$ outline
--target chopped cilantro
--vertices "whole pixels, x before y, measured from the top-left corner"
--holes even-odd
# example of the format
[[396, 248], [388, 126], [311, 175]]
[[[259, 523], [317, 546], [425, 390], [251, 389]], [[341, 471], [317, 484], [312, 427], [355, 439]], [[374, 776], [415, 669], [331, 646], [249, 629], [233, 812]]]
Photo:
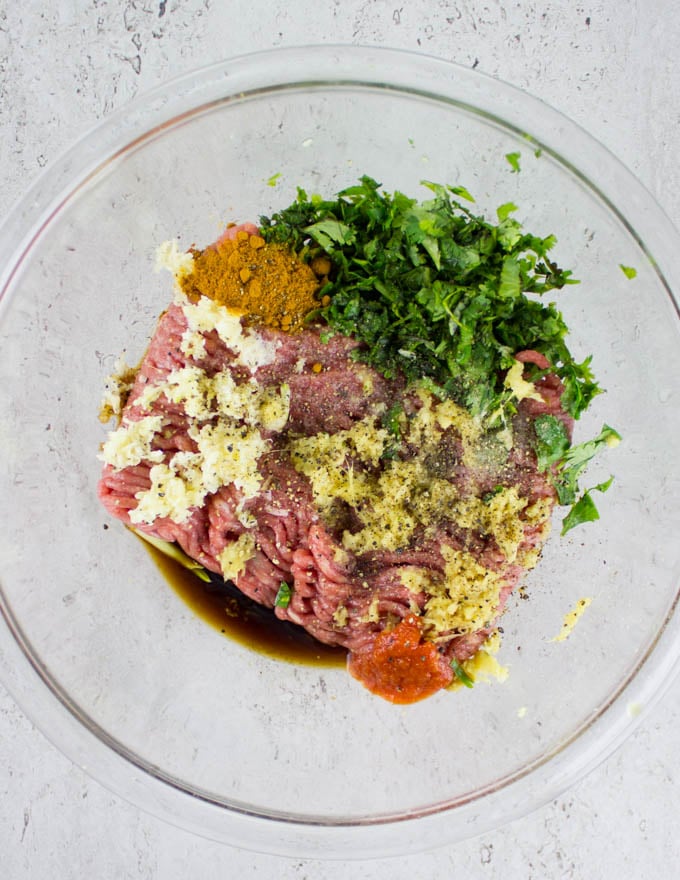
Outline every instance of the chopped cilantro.
[[617, 445], [621, 438], [616, 430], [604, 424], [598, 436], [590, 440], [571, 447], [565, 452], [557, 467], [557, 475], [555, 484], [561, 504], [573, 504], [578, 493], [578, 480], [587, 465], [592, 458], [606, 447], [611, 447]]
[[542, 238], [526, 232], [512, 214], [517, 208], [512, 202], [498, 207], [496, 224], [474, 214], [457, 199], [473, 200], [467, 189], [422, 181], [433, 197], [421, 202], [400, 192], [386, 193], [374, 179], [365, 176], [330, 200], [298, 190], [296, 201], [282, 211], [259, 220], [266, 241], [285, 243], [307, 260], [325, 251], [334, 267], [322, 293], [329, 295], [329, 304], [316, 312], [334, 331], [353, 336], [365, 344], [355, 355], [389, 377], [402, 373], [410, 381], [420, 381], [441, 397], [450, 397], [477, 415], [498, 414], [509, 403], [501, 382], [517, 351], [530, 348], [544, 353], [565, 385], [564, 405], [576, 419], [599, 390], [590, 370], [590, 359], [577, 364], [566, 345], [567, 326], [555, 305], [540, 302], [541, 295], [577, 282], [548, 257], [557, 239], [552, 235]]
[[623, 264], [619, 264], [619, 266], [622, 271], [627, 278], [633, 280], [637, 275], [637, 271], [635, 268], [627, 266]]
[[385, 429], [396, 438], [401, 438], [400, 416], [403, 414], [403, 408], [402, 404], [398, 402], [393, 405], [384, 413], [381, 421]]
[[381, 421], [382, 427], [387, 430], [393, 439], [386, 443], [380, 457], [385, 461], [397, 459], [400, 453], [399, 444], [402, 432], [400, 419], [404, 412], [402, 404], [398, 402], [393, 405], [382, 414]]
[[355, 241], [355, 234], [350, 227], [333, 219], [328, 219], [316, 223], [310, 226], [306, 227], [304, 231], [320, 245], [325, 251], [331, 251], [335, 245], [352, 245]]
[[457, 659], [455, 657], [451, 662], [451, 666], [455, 675], [466, 687], [471, 688], [474, 686], [474, 681], [465, 671]]
[[613, 481], [613, 476], [606, 481], [599, 484], [584, 492], [580, 499], [573, 504], [569, 512], [562, 521], [562, 526], [561, 535], [563, 536], [574, 527], [582, 523], [594, 521], [599, 519], [599, 513], [590, 493], [596, 490], [604, 493], [611, 485]]
[[539, 415], [534, 422], [534, 430], [536, 437], [535, 448], [539, 470], [544, 471], [561, 459], [570, 445], [567, 431], [562, 421], [551, 415]]
[[504, 156], [511, 167], [513, 173], [517, 173], [521, 170], [520, 168], [520, 164], [521, 152], [510, 152]]
[[491, 490], [487, 492], [482, 495], [482, 499], [483, 503], [487, 504], [500, 494], [506, 488], [501, 484], [497, 485]]
[[510, 214], [518, 210], [517, 206], [513, 202], [508, 202], [498, 207], [496, 211], [497, 215], [499, 221], [502, 222], [506, 220]]
[[590, 493], [595, 490], [602, 492], [607, 491], [613, 481], [613, 477], [603, 483], [597, 485], [579, 495], [579, 480], [586, 466], [596, 454], [606, 447], [616, 446], [620, 441], [620, 435], [611, 427], [603, 425], [601, 432], [593, 439], [570, 447], [567, 432], [562, 422], [553, 415], [540, 415], [534, 421], [535, 440], [534, 444], [539, 470], [544, 471], [550, 470], [552, 480], [556, 490], [560, 504], [572, 506], [563, 522], [562, 535], [580, 523], [597, 520], [599, 515]]
[[292, 589], [290, 585], [285, 582], [281, 582], [275, 598], [275, 602], [274, 603], [276, 607], [287, 608], [290, 602], [292, 594]]
[[472, 203], [475, 203], [475, 199], [469, 192], [466, 187], [462, 186], [454, 186], [449, 188], [453, 195], [464, 199]]

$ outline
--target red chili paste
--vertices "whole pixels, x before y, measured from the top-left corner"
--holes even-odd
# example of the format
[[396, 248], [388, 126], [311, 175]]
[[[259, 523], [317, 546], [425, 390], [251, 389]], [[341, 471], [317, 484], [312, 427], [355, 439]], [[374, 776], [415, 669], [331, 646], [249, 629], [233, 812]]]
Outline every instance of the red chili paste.
[[350, 654], [347, 666], [351, 674], [373, 693], [395, 704], [410, 704], [426, 698], [452, 682], [453, 672], [447, 661], [432, 643], [423, 641], [419, 619], [414, 615], [409, 615], [393, 629], [380, 633], [371, 644]]

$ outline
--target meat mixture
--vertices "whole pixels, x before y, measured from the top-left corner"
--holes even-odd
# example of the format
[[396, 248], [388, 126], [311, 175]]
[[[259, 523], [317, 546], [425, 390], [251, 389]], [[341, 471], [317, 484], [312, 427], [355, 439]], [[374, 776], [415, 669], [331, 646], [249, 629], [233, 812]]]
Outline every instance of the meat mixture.
[[[141, 532], [178, 545], [190, 558], [235, 584], [245, 594], [325, 643], [346, 647], [350, 672], [371, 690], [394, 702], [412, 702], [465, 678], [464, 666], [495, 631], [509, 594], [536, 563], [549, 529], [556, 494], [547, 473], [539, 472], [530, 439], [532, 420], [545, 413], [559, 418], [571, 434], [571, 420], [560, 407], [562, 387], [542, 353], [519, 351], [505, 381], [515, 389], [518, 403], [512, 420], [491, 432], [459, 405], [401, 377], [387, 378], [355, 358], [358, 342], [314, 322], [298, 332], [249, 325], [238, 313], [204, 297], [190, 299], [179, 293], [161, 318], [131, 386], [116, 429], [104, 445], [99, 497], [110, 514]], [[529, 363], [543, 371], [533, 384], [524, 377]]]

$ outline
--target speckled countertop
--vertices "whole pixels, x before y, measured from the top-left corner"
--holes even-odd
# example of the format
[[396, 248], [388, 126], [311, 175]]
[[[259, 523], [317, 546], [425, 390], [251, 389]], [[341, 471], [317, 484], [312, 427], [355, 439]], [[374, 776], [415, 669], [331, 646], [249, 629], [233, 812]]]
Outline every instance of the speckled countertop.
[[[616, 0], [509, 2], [502, 0], [251, 0], [246, 4], [227, 0], [70, 0], [59, 3], [0, 3], [0, 209], [5, 210], [64, 148], [133, 96], [178, 73], [245, 51], [311, 42], [337, 42], [388, 45], [437, 55], [501, 78], [553, 104], [594, 134], [643, 180], [676, 225], [680, 225], [680, 20], [674, 0], [623, 2]], [[204, 878], [391, 878], [417, 877], [528, 878], [656, 877], [680, 864], [680, 681], [615, 755], [557, 801], [495, 832], [430, 853], [405, 858], [348, 864], [285, 860], [231, 849], [172, 828], [113, 796], [62, 757], [27, 720], [8, 694], [0, 690], [0, 873], [6, 878]]]

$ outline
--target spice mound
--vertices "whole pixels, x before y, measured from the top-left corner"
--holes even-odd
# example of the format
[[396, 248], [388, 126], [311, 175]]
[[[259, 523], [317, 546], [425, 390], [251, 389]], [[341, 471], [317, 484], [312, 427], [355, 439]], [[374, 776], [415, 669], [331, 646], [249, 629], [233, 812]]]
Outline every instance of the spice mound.
[[[556, 504], [571, 505], [562, 532], [598, 517], [593, 500], [577, 483], [591, 457], [619, 441], [617, 433], [606, 425], [595, 439], [572, 446], [573, 423], [599, 390], [586, 361], [577, 365], [565, 344], [566, 326], [553, 304], [541, 305], [540, 294], [566, 286], [570, 275], [544, 256], [555, 240], [525, 234], [503, 205], [495, 226], [450, 198], [460, 189], [429, 185], [436, 197], [427, 202], [380, 193], [374, 181], [366, 178], [331, 202], [300, 195], [288, 212], [231, 228], [213, 245], [184, 253], [167, 244], [162, 251], [176, 278], [177, 296], [160, 318], [140, 367], [110, 382], [106, 413], [119, 419], [103, 446], [99, 497], [110, 514], [186, 561], [187, 567], [233, 583], [243, 594], [324, 643], [347, 649], [349, 672], [371, 692], [395, 704], [411, 703], [504, 671], [494, 658], [501, 618], [512, 592], [538, 562]], [[612, 479], [593, 488], [605, 492]]]
[[213, 245], [202, 251], [193, 250], [193, 268], [190, 273], [183, 275], [179, 283], [190, 301], [197, 302], [202, 295], [221, 305], [240, 312], [251, 322], [291, 332], [299, 331], [310, 312], [319, 307], [319, 300], [315, 297], [323, 281], [311, 268], [286, 246], [265, 241], [260, 235], [250, 233], [243, 228], [233, 227]]

